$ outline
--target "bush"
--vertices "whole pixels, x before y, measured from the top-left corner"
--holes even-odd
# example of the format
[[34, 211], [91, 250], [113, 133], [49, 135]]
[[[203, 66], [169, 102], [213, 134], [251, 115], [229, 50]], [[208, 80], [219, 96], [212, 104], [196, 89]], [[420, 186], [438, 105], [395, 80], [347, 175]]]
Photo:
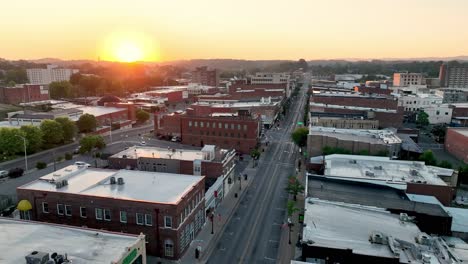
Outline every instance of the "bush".
[[65, 156], [65, 160], [71, 160], [73, 157], [74, 156], [70, 153], [66, 153]]
[[100, 158], [101, 157], [101, 153], [100, 152], [96, 152], [94, 156], [96, 157], [94, 158]]
[[47, 167], [47, 164], [44, 162], [37, 162], [36, 164], [36, 168], [39, 170], [43, 169]]
[[63, 160], [65, 158], [62, 156], [58, 156], [56, 159], [57, 162], [59, 162]]

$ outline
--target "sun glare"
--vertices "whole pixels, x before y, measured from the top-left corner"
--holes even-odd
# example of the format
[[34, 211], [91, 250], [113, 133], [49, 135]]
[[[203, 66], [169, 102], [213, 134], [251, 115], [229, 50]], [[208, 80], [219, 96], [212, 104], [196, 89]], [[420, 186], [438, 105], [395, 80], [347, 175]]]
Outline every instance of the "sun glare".
[[107, 37], [104, 41], [101, 48], [100, 56], [103, 60], [112, 61], [128, 62], [145, 61], [159, 61], [159, 47], [149, 35], [139, 32], [140, 33], [132, 32], [114, 32]]

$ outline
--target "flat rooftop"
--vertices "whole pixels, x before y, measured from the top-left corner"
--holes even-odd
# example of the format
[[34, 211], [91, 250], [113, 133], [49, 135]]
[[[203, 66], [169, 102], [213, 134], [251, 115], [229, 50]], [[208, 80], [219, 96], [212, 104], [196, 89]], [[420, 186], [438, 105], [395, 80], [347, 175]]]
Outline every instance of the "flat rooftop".
[[[430, 236], [421, 232], [415, 224], [409, 221], [402, 221], [399, 216], [380, 208], [322, 200], [314, 198], [307, 198], [305, 202], [305, 213], [303, 235], [302, 240], [310, 246], [348, 250], [352, 250], [354, 254], [387, 258], [397, 258], [402, 263], [422, 263], [421, 254], [427, 255], [431, 261], [425, 263], [456, 263], [456, 259], [447, 259], [448, 253], [444, 246], [446, 244], [439, 238]], [[421, 238], [423, 236], [430, 240], [431, 246], [423, 245], [415, 242], [417, 238]], [[377, 241], [376, 235], [380, 237], [381, 242]]]
[[385, 130], [378, 130], [356, 129], [339, 129], [331, 127], [309, 126], [309, 135], [319, 135], [337, 138], [341, 140], [355, 140], [372, 143], [391, 144], [399, 144], [403, 142], [392, 130], [383, 129]]
[[201, 151], [203, 150], [191, 149], [177, 149], [154, 147], [138, 146], [134, 146], [111, 156], [111, 158], [124, 158], [131, 159], [144, 158], [167, 159], [184, 160], [188, 161], [201, 160], [210, 160], [206, 152]]
[[395, 109], [376, 108], [370, 107], [349, 106], [341, 105], [328, 104], [320, 103], [310, 102], [310, 106], [315, 107], [322, 107], [336, 109], [345, 109], [363, 111], [383, 112], [390, 113], [397, 113], [397, 110]]
[[200, 102], [195, 103], [192, 105], [209, 106], [213, 108], [227, 108], [232, 107], [232, 108], [253, 107], [272, 106], [276, 106], [279, 105], [279, 102], [268, 102], [268, 100], [263, 101], [265, 102], [260, 101], [246, 102], [238, 102], [226, 103], [222, 104], [220, 103]]
[[453, 127], [449, 128], [449, 129], [454, 131], [466, 137], [468, 137], [468, 128], [458, 128]]
[[67, 254], [67, 258], [75, 264], [93, 263], [98, 264], [106, 264], [121, 260], [124, 254], [127, 254], [127, 248], [131, 248], [143, 238], [135, 235], [106, 232], [99, 230], [77, 228], [73, 228], [65, 226], [35, 222], [15, 220], [7, 218], [0, 218], [0, 249], [2, 252], [1, 263], [8, 264], [26, 263], [25, 256], [29, 255], [32, 251], [37, 251], [51, 254], [55, 252], [61, 255]]
[[426, 166], [424, 162], [416, 161], [412, 161], [392, 160], [388, 157], [384, 157], [353, 155], [332, 154], [325, 157], [325, 177], [335, 177], [343, 179], [385, 184], [397, 188], [406, 189], [406, 184], [411, 182], [445, 186], [447, 185], [438, 175], [447, 176], [447, 173], [453, 173], [453, 170], [445, 169], [442, 172], [438, 167]]
[[103, 115], [119, 112], [124, 111], [128, 111], [124, 108], [109, 107], [99, 106], [82, 106], [78, 108], [81, 110], [82, 110], [84, 114], [89, 114], [93, 115], [97, 117]]
[[[80, 167], [75, 165], [71, 165], [53, 173], [43, 176], [37, 180], [17, 188], [24, 189], [63, 193], [84, 195], [85, 196], [97, 196], [107, 198], [138, 201], [142, 201], [154, 203], [162, 203], [175, 204], [188, 192], [196, 185], [203, 180], [204, 176], [198, 176], [179, 174], [126, 170], [114, 170]], [[111, 184], [111, 177], [119, 178], [123, 178], [124, 185]], [[55, 187], [57, 182], [61, 182], [67, 179], [68, 185], [59, 188]]]

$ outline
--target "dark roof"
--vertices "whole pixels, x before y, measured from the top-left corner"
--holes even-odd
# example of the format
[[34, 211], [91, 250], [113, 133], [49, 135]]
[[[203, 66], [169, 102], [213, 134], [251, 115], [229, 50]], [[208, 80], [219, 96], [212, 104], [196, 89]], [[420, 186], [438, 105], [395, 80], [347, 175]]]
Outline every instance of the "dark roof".
[[[308, 175], [307, 193], [308, 197], [313, 197], [326, 200], [371, 206], [393, 210], [411, 211], [423, 214], [446, 217], [450, 216], [446, 212], [440, 205], [417, 202], [410, 201], [402, 190], [394, 189], [390, 187], [376, 185], [369, 183], [353, 182], [324, 178], [319, 175]], [[323, 184], [323, 190], [321, 187]]]

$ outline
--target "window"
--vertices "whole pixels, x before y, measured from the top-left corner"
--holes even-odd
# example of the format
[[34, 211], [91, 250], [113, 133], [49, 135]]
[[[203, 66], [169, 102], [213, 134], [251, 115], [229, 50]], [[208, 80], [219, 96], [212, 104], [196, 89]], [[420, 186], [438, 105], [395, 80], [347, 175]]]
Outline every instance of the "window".
[[85, 218], [87, 218], [87, 214], [86, 207], [80, 207], [80, 217]]
[[241, 130], [241, 125], [239, 123], [237, 126], [238, 131], [239, 130]]
[[109, 209], [104, 209], [104, 220], [109, 221], [111, 220], [111, 214]]
[[168, 257], [173, 257], [174, 251], [174, 246], [172, 241], [170, 240], [166, 240], [165, 243], [165, 256]]
[[136, 221], [137, 225], [143, 225], [144, 223], [144, 219], [143, 214], [139, 213], [136, 213]]
[[65, 215], [70, 216], [72, 215], [71, 205], [65, 205]]
[[222, 128], [222, 123], [218, 123], [218, 128]]
[[183, 219], [183, 214], [181, 211], [180, 218], [180, 226], [183, 222], [184, 218]]
[[207, 128], [210, 128], [210, 124], [211, 123], [207, 122]]
[[224, 125], [225, 130], [226, 129], [228, 129], [228, 125], [229, 126], [226, 122]]
[[152, 226], [152, 215], [150, 214], [145, 214], [145, 225], [150, 226]]
[[192, 121], [188, 121], [190, 122], [188, 124], [190, 128], [192, 125]]
[[204, 124], [201, 120], [200, 125], [200, 127], [203, 128], [204, 126]]
[[245, 132], [246, 130], [247, 132], [247, 125], [245, 125], [243, 127]]
[[120, 211], [120, 222], [123, 223], [127, 223], [127, 215], [126, 211]]
[[96, 208], [95, 211], [96, 219], [98, 220], [102, 220], [103, 218], [103, 210], [100, 208]]
[[195, 127], [198, 127], [198, 121], [195, 121], [194, 124]]
[[235, 125], [231, 123], [231, 129], [235, 129]]
[[64, 215], [64, 208], [63, 204], [57, 204], [57, 214], [60, 215]]
[[195, 200], [192, 200], [192, 209], [195, 209]]
[[49, 213], [49, 209], [48, 204], [47, 202], [42, 202], [42, 212], [45, 213]]

